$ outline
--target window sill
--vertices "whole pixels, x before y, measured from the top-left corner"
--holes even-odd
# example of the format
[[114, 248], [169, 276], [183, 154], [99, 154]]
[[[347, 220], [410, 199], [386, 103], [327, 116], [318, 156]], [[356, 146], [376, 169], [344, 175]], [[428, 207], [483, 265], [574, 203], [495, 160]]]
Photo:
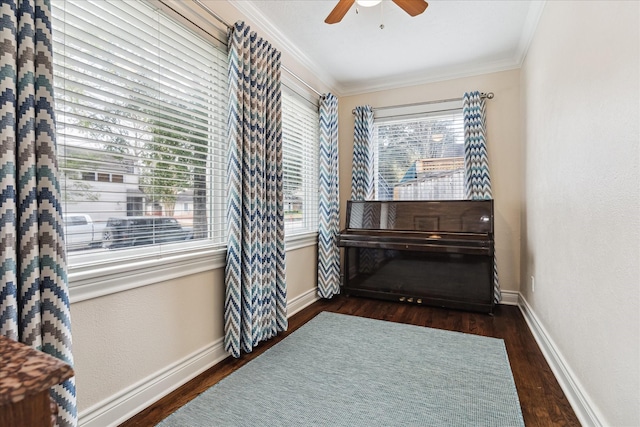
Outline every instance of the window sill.
[[206, 247], [192, 248], [163, 255], [155, 253], [149, 256], [125, 259], [114, 259], [106, 262], [96, 263], [77, 264], [69, 268], [69, 274], [70, 302], [74, 303], [100, 297], [189, 275], [224, 267], [225, 263], [226, 249], [218, 247]]
[[[69, 268], [68, 276], [69, 282], [70, 302], [75, 303], [166, 281], [219, 268], [224, 268], [226, 255], [226, 248], [215, 247], [211, 245], [202, 245], [197, 247], [178, 249], [171, 252], [156, 252], [145, 255], [134, 254], [128, 256], [114, 257], [110, 260], [98, 262], [77, 262]], [[287, 251], [299, 249], [317, 244], [317, 232], [313, 232], [286, 237], [285, 247]]]
[[305, 247], [317, 245], [318, 241], [318, 231], [314, 232], [311, 232], [289, 236], [285, 238], [285, 247], [287, 251], [292, 250], [300, 249]]

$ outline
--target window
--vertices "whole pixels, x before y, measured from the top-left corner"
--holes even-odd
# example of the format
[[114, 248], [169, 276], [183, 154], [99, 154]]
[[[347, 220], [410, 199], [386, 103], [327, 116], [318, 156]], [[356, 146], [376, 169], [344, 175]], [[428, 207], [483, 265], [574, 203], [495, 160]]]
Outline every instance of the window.
[[[96, 176], [95, 172], [88, 172], [84, 171], [80, 173], [82, 177], [81, 179], [85, 181], [94, 181], [96, 180]], [[78, 175], [76, 170], [68, 170], [64, 175], [65, 178], [73, 179]]]
[[282, 102], [283, 142], [283, 179], [285, 230], [287, 236], [317, 231], [318, 223], [318, 204], [319, 118], [318, 106], [283, 86]]
[[[65, 213], [87, 215], [93, 222], [98, 238], [103, 244], [87, 246], [70, 254], [70, 265], [85, 259], [99, 260], [128, 252], [116, 247], [130, 251], [137, 246], [146, 246], [144, 254], [150, 255], [149, 246], [159, 247], [167, 244], [192, 246], [198, 243], [222, 247], [226, 242], [225, 233], [227, 70], [227, 50], [213, 39], [193, 31], [145, 2], [134, 2], [94, 0], [53, 0], [54, 72], [59, 160]], [[150, 225], [153, 230], [135, 230], [136, 224]], [[131, 228], [106, 227], [119, 221]], [[113, 238], [122, 231], [124, 237], [114, 245]], [[146, 217], [160, 218], [151, 222], [142, 219]], [[162, 231], [168, 224], [172, 226], [171, 232]]]
[[376, 111], [374, 122], [374, 177], [375, 193], [378, 200], [447, 200], [464, 199], [464, 135], [462, 109], [458, 102], [453, 105], [430, 104], [417, 107]]
[[85, 217], [81, 216], [65, 216], [64, 221], [68, 224], [75, 226], [83, 225], [87, 225], [88, 223]]

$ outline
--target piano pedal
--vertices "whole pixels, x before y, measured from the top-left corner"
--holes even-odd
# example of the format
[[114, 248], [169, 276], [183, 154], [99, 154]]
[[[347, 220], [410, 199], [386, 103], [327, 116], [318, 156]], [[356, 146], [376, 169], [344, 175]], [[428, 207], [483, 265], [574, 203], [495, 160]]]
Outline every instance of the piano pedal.
[[398, 298], [399, 301], [402, 302], [414, 303], [421, 304], [423, 303], [423, 300], [420, 298], [416, 298], [415, 301], [413, 297], [405, 297], [403, 296]]

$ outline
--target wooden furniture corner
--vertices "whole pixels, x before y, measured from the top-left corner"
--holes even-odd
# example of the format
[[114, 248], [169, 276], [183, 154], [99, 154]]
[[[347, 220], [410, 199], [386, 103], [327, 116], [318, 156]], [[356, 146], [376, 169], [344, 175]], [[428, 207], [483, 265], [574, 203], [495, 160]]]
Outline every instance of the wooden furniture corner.
[[55, 425], [57, 407], [51, 399], [49, 390], [53, 386], [61, 383], [74, 375], [73, 369], [63, 361], [8, 338], [0, 335], [0, 426], [51, 426]]

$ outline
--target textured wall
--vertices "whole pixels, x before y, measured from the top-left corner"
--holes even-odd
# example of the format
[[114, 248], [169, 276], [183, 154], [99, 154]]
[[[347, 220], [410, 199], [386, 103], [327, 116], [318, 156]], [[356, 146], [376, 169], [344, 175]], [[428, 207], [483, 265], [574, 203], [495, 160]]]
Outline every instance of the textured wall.
[[[159, 283], [72, 304], [73, 341], [79, 412], [84, 411], [94, 405], [105, 401], [199, 350], [217, 341], [223, 336], [224, 269], [216, 269], [211, 271]], [[294, 299], [314, 288], [316, 284], [316, 246], [312, 246], [287, 252], [287, 269], [288, 301]]]
[[222, 316], [224, 302], [223, 269], [216, 270], [72, 304], [73, 338], [79, 411], [110, 397], [216, 340], [222, 336], [223, 324]]
[[353, 132], [354, 122], [352, 111], [355, 106], [368, 104], [374, 107], [381, 107], [460, 97], [467, 91], [478, 90], [485, 92], [494, 92], [496, 98], [487, 101], [487, 143], [493, 194], [495, 201], [495, 212], [496, 246], [499, 276], [502, 289], [515, 291], [519, 290], [520, 236], [520, 210], [522, 202], [522, 158], [521, 135], [519, 69], [477, 76], [346, 97], [339, 98], [340, 178], [341, 224], [344, 224], [346, 201], [350, 198], [351, 173], [353, 149]]
[[[639, 143], [639, 2], [595, 2], [547, 2], [522, 71], [526, 182], [526, 201], [523, 218], [523, 269], [521, 290], [606, 426], [640, 426], [639, 355], [640, 330], [639, 303], [640, 276]], [[532, 274], [535, 278], [535, 293], [529, 284]]]

